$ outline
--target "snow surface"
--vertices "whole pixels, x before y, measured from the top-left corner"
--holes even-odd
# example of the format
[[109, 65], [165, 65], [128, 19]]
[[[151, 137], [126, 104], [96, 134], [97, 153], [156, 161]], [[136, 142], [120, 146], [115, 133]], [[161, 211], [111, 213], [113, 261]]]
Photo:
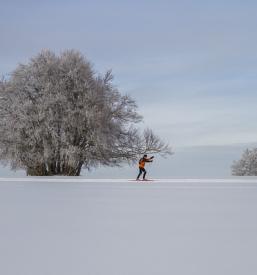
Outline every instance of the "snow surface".
[[243, 275], [257, 275], [257, 179], [240, 178], [230, 179], [170, 179], [151, 182], [137, 182], [126, 180], [92, 180], [81, 178], [0, 178], [0, 274], [7, 275], [157, 275]]

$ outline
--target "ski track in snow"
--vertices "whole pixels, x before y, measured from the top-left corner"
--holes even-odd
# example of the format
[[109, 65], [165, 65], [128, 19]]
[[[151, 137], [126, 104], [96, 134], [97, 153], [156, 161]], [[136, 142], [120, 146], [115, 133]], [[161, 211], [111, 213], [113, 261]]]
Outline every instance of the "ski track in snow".
[[209, 178], [193, 179], [152, 179], [148, 181], [138, 181], [131, 179], [93, 179], [73, 177], [23, 177], [21, 178], [0, 178], [0, 182], [41, 183], [84, 183], [84, 186], [88, 188], [116, 188], [114, 189], [134, 188], [138, 189], [139, 188], [146, 185], [151, 188], [161, 189], [188, 188], [219, 188], [223, 189], [230, 188], [257, 188], [257, 177], [249, 178], [224, 179], [220, 178], [214, 179], [215, 178], [207, 179]]
[[199, 178], [201, 179], [193, 178], [185, 179], [181, 178], [175, 179], [177, 178], [171, 179], [152, 179], [148, 181], [138, 181], [131, 179], [93, 179], [74, 177], [37, 177], [5, 178], [1, 178], [0, 176], [0, 182], [74, 182], [97, 183], [107, 183], [105, 182], [112, 183], [129, 183], [133, 182], [138, 183], [152, 183], [150, 182], [159, 183], [248, 183], [246, 182], [253, 183], [257, 183], [257, 177], [249, 178], [235, 178], [237, 179], [231, 178], [232, 179], [224, 178], [226, 179], [220, 178], [221, 179], [217, 178], [218, 179], [212, 178]]
[[203, 179], [158, 179], [154, 181], [138, 182], [127, 179], [95, 179], [59, 177], [26, 177], [22, 178], [0, 178], [0, 274], [7, 275], [167, 275], [175, 274], [180, 275], [257, 275], [257, 252], [257, 178]]

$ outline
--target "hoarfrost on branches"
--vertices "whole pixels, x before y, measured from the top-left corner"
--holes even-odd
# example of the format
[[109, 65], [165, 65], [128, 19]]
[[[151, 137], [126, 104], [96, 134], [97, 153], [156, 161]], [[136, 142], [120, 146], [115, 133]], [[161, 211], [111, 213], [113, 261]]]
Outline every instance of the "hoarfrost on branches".
[[122, 95], [112, 83], [113, 76], [110, 70], [103, 76], [96, 75], [90, 62], [78, 52], [73, 50], [63, 52], [59, 57], [49, 50], [45, 50], [30, 60], [27, 65], [19, 65], [12, 73], [9, 79], [1, 79], [0, 84], [0, 159], [6, 163], [10, 163], [13, 169], [20, 168], [26, 169], [28, 175], [79, 175], [83, 167], [88, 169], [93, 166], [102, 165], [119, 165], [125, 161], [129, 162], [137, 160], [139, 154], [146, 153], [158, 153], [165, 155], [172, 153], [170, 147], [159, 139], [151, 130], [147, 129], [142, 133], [134, 126], [143, 119], [137, 112], [137, 106], [134, 100], [128, 95]]
[[254, 148], [250, 150], [249, 149], [245, 150], [240, 160], [234, 162], [232, 166], [232, 175], [239, 176], [257, 176], [257, 148]]

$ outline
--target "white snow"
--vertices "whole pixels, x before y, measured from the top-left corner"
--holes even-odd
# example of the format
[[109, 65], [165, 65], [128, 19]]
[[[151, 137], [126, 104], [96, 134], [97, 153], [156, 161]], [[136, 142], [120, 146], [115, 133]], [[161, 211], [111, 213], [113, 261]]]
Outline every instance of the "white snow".
[[203, 179], [164, 179], [151, 182], [136, 182], [128, 180], [96, 179], [55, 177], [51, 178], [0, 178], [0, 274], [7, 275], [150, 275], [257, 275], [257, 178]]

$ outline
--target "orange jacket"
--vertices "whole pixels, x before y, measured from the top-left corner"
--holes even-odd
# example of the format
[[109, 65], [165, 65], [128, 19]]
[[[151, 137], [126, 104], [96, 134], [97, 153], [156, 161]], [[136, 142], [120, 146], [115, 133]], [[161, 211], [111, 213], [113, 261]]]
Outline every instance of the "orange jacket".
[[145, 163], [148, 162], [152, 162], [152, 159], [148, 158], [141, 158], [139, 161], [139, 168], [144, 168], [145, 167]]

